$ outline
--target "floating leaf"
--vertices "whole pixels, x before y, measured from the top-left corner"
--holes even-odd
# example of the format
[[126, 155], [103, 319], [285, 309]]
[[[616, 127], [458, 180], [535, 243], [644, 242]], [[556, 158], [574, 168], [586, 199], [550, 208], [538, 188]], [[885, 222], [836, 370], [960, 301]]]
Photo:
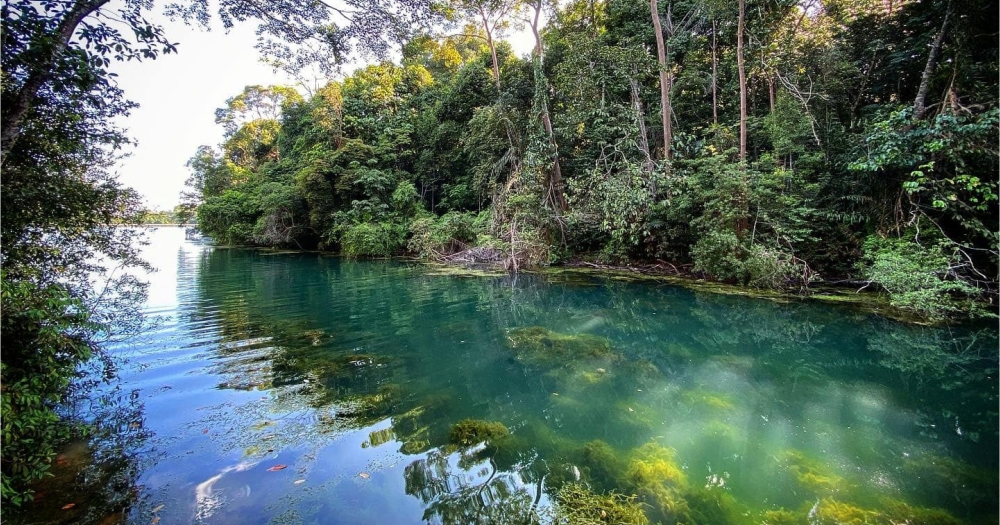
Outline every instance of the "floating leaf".
[[287, 468], [287, 465], [282, 464], [278, 464], [271, 467], [266, 470], [270, 472], [271, 472], [283, 470]]
[[300, 479], [296, 480], [292, 483], [296, 485], [304, 483], [307, 480], [303, 479]]
[[74, 503], [68, 503], [62, 507], [62, 510], [67, 510], [72, 508], [76, 506], [76, 504]]
[[151, 520], [151, 525], [155, 525], [159, 523], [160, 519], [160, 517], [156, 516]]
[[368, 479], [370, 478], [370, 474], [366, 472], [361, 472], [360, 474], [359, 472], [359, 477], [361, 477], [363, 479]]
[[165, 504], [160, 504], [160, 505], [153, 509], [152, 510], [151, 512], [154, 513], [158, 512], [164, 508], [165, 506]]

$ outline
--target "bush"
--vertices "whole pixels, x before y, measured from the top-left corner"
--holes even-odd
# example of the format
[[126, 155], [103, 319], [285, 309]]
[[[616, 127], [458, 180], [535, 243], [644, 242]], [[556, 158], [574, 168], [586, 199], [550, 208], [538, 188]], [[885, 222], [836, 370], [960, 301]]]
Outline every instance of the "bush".
[[386, 222], [381, 222], [372, 224], [366, 223], [356, 224], [346, 228], [341, 238], [342, 253], [349, 257], [388, 257], [396, 255], [402, 250], [405, 244], [406, 229], [402, 225]]
[[466, 249], [475, 244], [479, 236], [485, 230], [481, 216], [489, 214], [485, 212], [480, 214], [456, 212], [452, 211], [438, 218], [427, 217], [415, 220], [410, 226], [411, 238], [408, 244], [408, 250], [422, 257], [436, 257], [452, 254]]
[[977, 312], [974, 299], [979, 290], [954, 273], [954, 268], [959, 267], [956, 254], [947, 254], [941, 245], [923, 246], [907, 238], [882, 238], [873, 235], [864, 242], [862, 261], [859, 266], [864, 277], [872, 283], [877, 284], [890, 295], [890, 305], [911, 311], [931, 321], [940, 321], [959, 312]]
[[0, 333], [4, 346], [4, 360], [0, 367], [2, 435], [3, 452], [2, 471], [2, 501], [17, 506], [32, 499], [33, 490], [29, 488], [30, 483], [48, 475], [50, 463], [58, 447], [70, 437], [70, 426], [60, 421], [54, 409], [62, 399], [75, 375], [76, 367], [92, 356], [91, 336], [99, 327], [90, 322], [89, 314], [80, 301], [72, 298], [66, 289], [58, 285], [41, 287], [25, 281], [13, 282], [2, 272], [2, 291], [0, 295]]

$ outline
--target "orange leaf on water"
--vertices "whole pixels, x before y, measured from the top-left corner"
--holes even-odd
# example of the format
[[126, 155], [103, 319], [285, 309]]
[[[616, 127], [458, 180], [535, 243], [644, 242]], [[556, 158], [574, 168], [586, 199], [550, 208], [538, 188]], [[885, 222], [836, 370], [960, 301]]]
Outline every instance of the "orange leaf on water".
[[287, 465], [282, 464], [278, 464], [271, 467], [266, 470], [270, 472], [283, 470], [287, 468]]
[[73, 503], [68, 503], [62, 507], [62, 510], [67, 510], [73, 508], [77, 504]]

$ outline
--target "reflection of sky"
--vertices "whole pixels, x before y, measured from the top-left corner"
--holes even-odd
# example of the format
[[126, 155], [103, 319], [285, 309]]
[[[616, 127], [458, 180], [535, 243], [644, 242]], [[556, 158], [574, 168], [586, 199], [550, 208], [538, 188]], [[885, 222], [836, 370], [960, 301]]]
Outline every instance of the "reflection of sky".
[[[678, 288], [549, 285], [530, 275], [511, 281], [424, 276], [420, 270], [385, 262], [344, 263], [315, 254], [275, 255], [211, 247], [184, 239], [183, 228], [155, 229], [146, 257], [161, 270], [151, 276], [149, 311], [172, 316], [139, 344], [126, 379], [141, 390], [159, 461], [141, 474], [151, 508], [162, 503], [161, 523], [188, 523], [199, 514], [206, 523], [419, 523], [426, 519], [447, 524], [475, 518], [483, 507], [531, 503], [544, 468], [573, 472], [567, 453], [594, 439], [605, 440], [627, 461], [629, 448], [653, 441], [676, 450], [677, 461], [692, 485], [720, 488], [748, 501], [797, 506], [806, 495], [787, 474], [797, 452], [834, 474], [897, 497], [913, 472], [898, 469], [901, 455], [950, 454], [950, 447], [970, 441], [949, 427], [932, 436], [924, 431], [940, 419], [941, 407], [964, 410], [939, 393], [933, 373], [971, 382], [956, 388], [974, 404], [996, 399], [995, 389], [974, 390], [975, 375], [961, 376], [937, 352], [900, 380], [899, 359], [889, 368], [877, 367], [881, 356], [908, 350], [910, 340], [933, 341], [932, 332], [902, 328], [836, 309], [692, 294]], [[571, 362], [552, 368], [518, 361], [505, 345], [508, 329], [541, 324], [566, 334], [583, 332], [608, 338], [624, 358], [582, 368]], [[499, 470], [488, 460], [442, 449], [451, 424], [468, 417], [501, 421], [537, 451], [527, 463]], [[986, 452], [972, 457], [990, 468], [996, 435], [981, 436]], [[134, 523], [148, 523], [145, 506], [132, 513]], [[869, 333], [874, 327], [896, 337], [879, 339]], [[962, 369], [976, 370], [981, 363], [966, 360]], [[869, 349], [870, 341], [883, 341], [877, 354]]]

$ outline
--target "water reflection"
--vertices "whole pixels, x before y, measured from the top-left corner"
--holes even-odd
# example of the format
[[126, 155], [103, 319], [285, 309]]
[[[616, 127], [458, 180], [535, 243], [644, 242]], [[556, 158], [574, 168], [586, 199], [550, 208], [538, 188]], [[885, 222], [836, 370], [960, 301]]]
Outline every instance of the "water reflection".
[[[849, 519], [905, 522], [995, 522], [997, 505], [997, 327], [915, 328], [843, 308], [701, 293], [664, 285], [606, 281], [578, 275], [498, 277], [441, 276], [418, 265], [382, 261], [350, 262], [315, 254], [279, 254], [203, 247], [177, 240], [164, 261], [177, 266], [176, 280], [153, 284], [177, 291], [173, 303], [160, 306], [174, 316], [141, 350], [130, 384], [141, 389], [148, 422], [163, 459], [138, 471], [143, 499], [126, 513], [130, 523], [149, 523], [153, 507], [166, 523], [524, 523], [549, 521], [557, 489], [580, 481], [595, 491], [636, 494], [653, 522], [722, 523], [832, 522]], [[452, 425], [467, 418], [504, 423], [511, 434], [474, 447], [459, 448], [449, 440]]]

